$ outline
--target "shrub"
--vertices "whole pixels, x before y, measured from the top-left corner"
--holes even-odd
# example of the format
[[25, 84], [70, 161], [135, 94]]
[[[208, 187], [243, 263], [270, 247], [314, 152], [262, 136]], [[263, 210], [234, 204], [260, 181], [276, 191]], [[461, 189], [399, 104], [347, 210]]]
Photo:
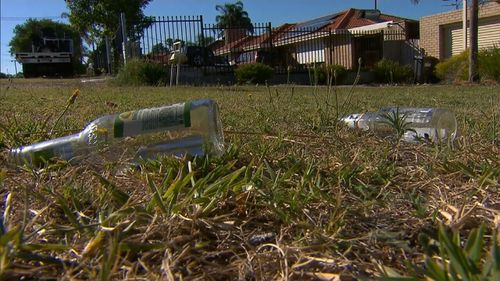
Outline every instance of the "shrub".
[[[468, 81], [469, 55], [469, 51], [465, 50], [461, 54], [455, 55], [436, 65], [436, 75], [447, 82], [462, 81]], [[478, 53], [478, 74], [483, 79], [489, 79], [500, 82], [500, 48], [493, 48], [482, 50]]]
[[425, 56], [424, 59], [423, 78], [423, 82], [428, 83], [435, 83], [439, 82], [439, 78], [436, 75], [436, 66], [439, 62], [439, 59], [435, 57], [429, 56]]
[[377, 63], [375, 67], [374, 71], [377, 81], [385, 83], [406, 83], [410, 82], [413, 76], [412, 69], [408, 66], [404, 66], [399, 64], [398, 62], [386, 59], [383, 59]]
[[73, 63], [74, 73], [78, 75], [85, 74], [86, 72], [86, 66], [78, 61]]
[[133, 59], [128, 62], [123, 68], [121, 68], [117, 76], [117, 80], [118, 84], [123, 85], [133, 85], [131, 86], [150, 85], [157, 86], [166, 83], [168, 76], [168, 72], [165, 67], [157, 63], [153, 63], [137, 59]]
[[328, 84], [330, 83], [329, 79], [331, 79], [331, 82], [333, 85], [342, 84], [347, 76], [348, 71], [347, 70], [344, 66], [340, 65], [323, 65], [323, 66], [319, 68], [317, 72], [314, 73], [317, 75], [317, 82], [320, 84]]
[[235, 70], [235, 76], [238, 83], [263, 83], [273, 77], [274, 72], [271, 67], [261, 63], [254, 63], [241, 65]]
[[451, 57], [442, 62], [438, 63], [436, 66], [436, 74], [438, 78], [447, 82], [453, 82], [459, 80], [468, 80], [468, 60], [469, 54], [468, 49], [459, 54]]
[[494, 48], [488, 49], [480, 51], [478, 56], [479, 64], [479, 73], [482, 78], [490, 79], [500, 83], [500, 48], [496, 47]]

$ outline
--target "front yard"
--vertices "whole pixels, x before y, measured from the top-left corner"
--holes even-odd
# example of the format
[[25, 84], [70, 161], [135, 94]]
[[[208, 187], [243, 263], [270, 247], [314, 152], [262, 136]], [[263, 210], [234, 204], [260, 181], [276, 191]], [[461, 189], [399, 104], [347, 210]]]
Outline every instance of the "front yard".
[[[484, 223], [485, 234], [477, 264], [484, 264], [490, 255], [492, 244], [499, 245], [500, 237], [491, 236], [500, 226], [499, 88], [484, 86], [326, 87], [296, 86], [146, 87], [116, 87], [101, 83], [82, 83], [76, 80], [1, 80], [0, 93], [0, 187], [2, 212], [0, 246], [0, 278], [12, 279], [31, 278], [117, 279], [234, 280], [338, 280], [370, 279], [392, 271], [423, 277], [421, 272], [413, 273], [409, 264], [425, 269], [425, 258], [437, 255], [447, 244], [438, 235], [440, 226], [461, 234], [463, 239]], [[161, 158], [132, 168], [119, 161], [110, 161], [102, 165], [73, 165], [59, 161], [41, 170], [16, 167], [10, 163], [6, 153], [10, 148], [80, 131], [88, 122], [101, 115], [174, 103], [199, 98], [210, 98], [219, 102], [227, 152], [219, 158]], [[444, 107], [456, 113], [460, 135], [453, 144], [401, 143], [346, 128], [335, 121], [342, 115], [376, 110], [383, 106], [420, 107]], [[80, 89], [80, 95], [55, 127], [53, 136], [48, 134], [75, 89]]]

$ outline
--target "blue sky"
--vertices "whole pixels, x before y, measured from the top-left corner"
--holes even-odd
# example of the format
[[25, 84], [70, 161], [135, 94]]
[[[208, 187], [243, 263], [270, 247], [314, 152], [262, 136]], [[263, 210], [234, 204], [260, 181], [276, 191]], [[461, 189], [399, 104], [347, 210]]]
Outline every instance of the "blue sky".
[[[243, 0], [244, 6], [253, 22], [270, 22], [274, 25], [279, 25], [285, 23], [299, 22], [350, 8], [356, 8], [369, 9], [374, 7], [374, 0]], [[67, 12], [65, 0], [0, 0], [1, 22], [1, 40], [0, 51], [1, 55], [0, 72], [15, 74], [15, 66], [9, 53], [8, 44], [13, 35], [12, 31], [17, 24], [21, 24], [29, 17], [39, 18], [45, 17], [64, 22], [60, 17], [63, 12]], [[186, 16], [203, 15], [205, 23], [214, 23], [218, 13], [215, 9], [215, 5], [235, 1], [229, 0], [152, 0], [145, 10], [145, 15], [160, 16]], [[418, 20], [423, 16], [439, 13], [454, 9], [449, 3], [454, 3], [454, 0], [421, 0], [419, 5], [413, 5], [410, 0], [378, 0], [378, 9], [384, 13]], [[21, 66], [17, 63], [18, 71], [21, 71]]]

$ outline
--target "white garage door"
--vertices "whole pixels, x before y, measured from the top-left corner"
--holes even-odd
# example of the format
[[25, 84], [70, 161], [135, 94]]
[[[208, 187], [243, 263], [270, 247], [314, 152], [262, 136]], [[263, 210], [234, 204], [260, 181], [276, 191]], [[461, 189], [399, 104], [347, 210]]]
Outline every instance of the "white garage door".
[[[500, 16], [493, 17], [485, 18], [479, 20], [478, 39], [478, 43], [479, 49], [490, 48], [495, 46], [500, 48]], [[449, 57], [460, 53], [463, 51], [463, 34], [461, 26], [454, 25], [449, 27], [445, 30], [445, 57]], [[468, 30], [468, 37], [470, 36], [470, 32]]]

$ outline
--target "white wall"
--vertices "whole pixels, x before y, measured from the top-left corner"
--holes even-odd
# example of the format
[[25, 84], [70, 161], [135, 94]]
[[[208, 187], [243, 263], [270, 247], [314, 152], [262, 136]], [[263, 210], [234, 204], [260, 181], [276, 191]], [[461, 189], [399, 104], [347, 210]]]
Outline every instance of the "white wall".
[[296, 44], [296, 58], [298, 63], [302, 64], [317, 63], [321, 63], [325, 62], [325, 45], [323, 39], [315, 39], [311, 40]]

